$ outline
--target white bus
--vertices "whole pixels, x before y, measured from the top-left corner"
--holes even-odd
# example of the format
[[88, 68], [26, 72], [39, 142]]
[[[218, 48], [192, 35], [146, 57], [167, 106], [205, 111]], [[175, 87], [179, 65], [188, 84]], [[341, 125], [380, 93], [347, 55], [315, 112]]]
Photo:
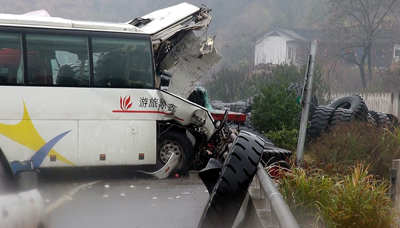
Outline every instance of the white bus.
[[151, 166], [153, 171], [164, 169], [160, 177], [166, 177], [172, 170], [165, 166], [173, 156], [177, 158], [172, 168], [174, 173], [183, 174], [196, 162], [202, 160], [201, 156], [212, 157], [226, 149], [216, 135], [220, 134], [221, 126], [217, 129], [215, 121], [208, 110], [185, 99], [166, 91], [160, 90], [155, 68], [154, 46], [150, 36], [131, 24], [101, 23], [68, 20], [59, 18], [1, 14], [0, 19], [0, 145], [9, 160], [32, 160], [34, 168], [113, 166]]

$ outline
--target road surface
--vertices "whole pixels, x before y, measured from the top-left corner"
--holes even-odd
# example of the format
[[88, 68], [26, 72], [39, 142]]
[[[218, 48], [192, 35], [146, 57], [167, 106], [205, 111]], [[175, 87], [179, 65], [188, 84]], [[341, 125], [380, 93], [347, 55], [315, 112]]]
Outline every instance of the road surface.
[[66, 175], [62, 173], [52, 175], [41, 180], [38, 189], [45, 201], [49, 228], [95, 228], [118, 228], [127, 227], [140, 228], [165, 227], [184, 228], [197, 227], [209, 195], [205, 187], [196, 175], [177, 178], [171, 178], [160, 180], [136, 173], [122, 174], [117, 172], [105, 175], [96, 172], [89, 175], [85, 174]]

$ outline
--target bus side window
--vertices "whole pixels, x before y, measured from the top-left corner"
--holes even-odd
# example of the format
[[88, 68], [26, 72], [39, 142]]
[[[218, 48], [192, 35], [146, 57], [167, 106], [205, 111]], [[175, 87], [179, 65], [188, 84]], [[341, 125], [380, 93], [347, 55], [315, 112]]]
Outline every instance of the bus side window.
[[145, 58], [149, 55], [146, 53], [146, 49], [141, 48], [137, 48], [137, 50], [130, 55], [127, 66], [128, 78], [130, 81], [131, 85], [133, 85], [137, 87], [145, 87], [152, 86], [152, 78], [151, 69], [152, 71], [151, 63], [149, 58]]
[[0, 85], [24, 84], [23, 70], [22, 51], [21, 35], [14, 33], [0, 33]]
[[92, 37], [92, 43], [94, 66], [94, 86], [98, 87], [131, 88], [152, 88], [154, 80], [151, 61], [152, 60], [150, 44], [148, 41], [144, 40], [116, 39], [108, 38]]
[[[46, 35], [26, 34], [28, 57], [28, 83], [34, 85], [46, 85], [69, 86], [89, 86], [90, 74], [88, 59], [88, 38], [86, 37], [63, 36], [57, 35]], [[37, 59], [29, 55], [29, 51], [37, 53]]]
[[[29, 72], [30, 70], [32, 74], [29, 78], [28, 84], [29, 83], [39, 85], [52, 85], [53, 83], [53, 77], [51, 69], [51, 63], [49, 55], [50, 54], [46, 51], [42, 51], [42, 50], [37, 52], [36, 60], [35, 61], [36, 63], [34, 67], [30, 68], [28, 63], [28, 70]], [[28, 62], [33, 58], [35, 57], [29, 57], [29, 54], [28, 56]]]

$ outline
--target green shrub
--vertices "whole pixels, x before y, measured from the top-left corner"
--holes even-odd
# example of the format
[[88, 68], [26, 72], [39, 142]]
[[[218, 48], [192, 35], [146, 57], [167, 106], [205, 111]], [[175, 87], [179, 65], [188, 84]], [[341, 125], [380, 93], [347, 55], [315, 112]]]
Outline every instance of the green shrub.
[[281, 148], [284, 148], [291, 151], [295, 151], [297, 146], [298, 136], [299, 129], [288, 129], [284, 126], [283, 125], [281, 130], [273, 131], [269, 131], [266, 135], [269, 139], [273, 141], [275, 145]]
[[280, 179], [278, 187], [281, 193], [284, 197], [296, 219], [301, 227], [322, 227], [337, 228], [335, 227], [358, 228], [388, 228], [394, 223], [395, 213], [391, 206], [391, 200], [386, 194], [388, 187], [388, 183], [377, 180], [368, 173], [368, 168], [358, 163], [352, 170], [351, 175], [328, 175], [319, 169], [310, 169], [294, 168], [289, 172], [284, 172], [284, 178]]
[[255, 128], [266, 133], [273, 131], [280, 131], [285, 127], [290, 130], [299, 128], [299, 118], [298, 118], [301, 108], [296, 102], [296, 98], [294, 93], [288, 92], [286, 90], [288, 83], [281, 84], [277, 84], [273, 83], [275, 84], [270, 84], [261, 88], [261, 94], [255, 97], [254, 100], [253, 108], [251, 117], [251, 121]]

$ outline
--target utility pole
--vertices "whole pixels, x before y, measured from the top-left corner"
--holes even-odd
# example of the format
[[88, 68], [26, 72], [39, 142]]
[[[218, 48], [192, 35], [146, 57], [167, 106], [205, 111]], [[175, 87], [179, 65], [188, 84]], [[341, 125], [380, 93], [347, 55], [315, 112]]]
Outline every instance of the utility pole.
[[300, 126], [298, 141], [297, 148], [297, 155], [296, 162], [297, 166], [301, 166], [302, 164], [306, 134], [307, 127], [308, 121], [309, 109], [311, 101], [312, 93], [313, 80], [315, 60], [317, 51], [317, 40], [313, 40], [311, 44], [311, 48], [310, 53], [308, 60], [304, 83], [302, 93], [301, 102], [302, 110]]

